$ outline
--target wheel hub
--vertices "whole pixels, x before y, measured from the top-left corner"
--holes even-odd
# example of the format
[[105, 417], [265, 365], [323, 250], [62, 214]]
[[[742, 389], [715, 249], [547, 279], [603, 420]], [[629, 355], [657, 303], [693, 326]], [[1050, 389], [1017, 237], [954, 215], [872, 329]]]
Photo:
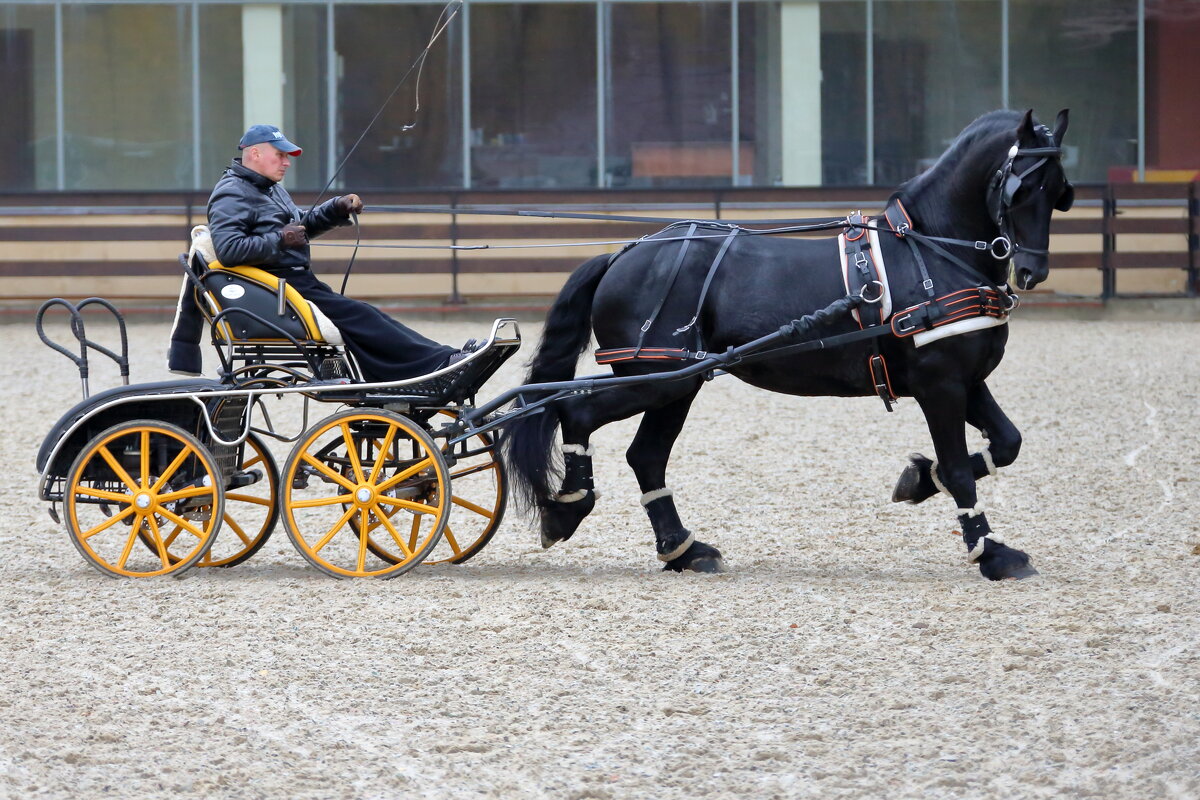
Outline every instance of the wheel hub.
[[360, 487], [355, 494], [355, 499], [359, 505], [365, 505], [371, 502], [374, 496], [374, 494], [372, 490], [366, 487]]
[[150, 508], [153, 503], [153, 499], [149, 493], [139, 493], [135, 499], [135, 505], [140, 509], [144, 510]]

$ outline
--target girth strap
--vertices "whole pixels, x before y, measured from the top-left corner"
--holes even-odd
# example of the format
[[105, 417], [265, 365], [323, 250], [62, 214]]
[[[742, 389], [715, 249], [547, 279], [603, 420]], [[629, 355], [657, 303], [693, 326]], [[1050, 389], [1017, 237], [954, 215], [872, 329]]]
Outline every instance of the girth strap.
[[682, 243], [669, 275], [666, 285], [654, 309], [641, 328], [639, 337], [633, 357], [635, 358], [641, 352], [646, 334], [650, 329], [661, 311], [672, 289], [685, 257], [697, 227], [697, 222], [691, 222], [688, 231]]

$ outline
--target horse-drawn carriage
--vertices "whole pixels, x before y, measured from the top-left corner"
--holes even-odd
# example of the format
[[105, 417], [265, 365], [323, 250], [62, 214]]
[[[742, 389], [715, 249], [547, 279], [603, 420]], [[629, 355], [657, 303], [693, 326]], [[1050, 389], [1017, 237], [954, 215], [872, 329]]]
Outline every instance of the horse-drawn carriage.
[[[366, 381], [336, 333], [292, 287], [263, 270], [208, 263], [195, 248], [181, 259], [190, 288], [183, 298], [203, 310], [219, 362], [216, 379], [188, 379], [128, 385], [127, 340], [122, 316], [107, 302], [94, 297], [76, 306], [60, 298], [46, 302], [37, 314], [38, 333], [47, 344], [71, 358], [80, 369], [85, 399], [66, 412], [46, 437], [36, 460], [41, 476], [40, 494], [86, 560], [105, 573], [121, 576], [179, 575], [193, 566], [235, 566], [261, 549], [280, 519], [299, 552], [316, 567], [335, 576], [394, 577], [427, 560], [466, 561], [486, 545], [500, 523], [507, 498], [503, 466], [486, 431], [451, 441], [437, 430], [470, 408], [476, 391], [521, 344], [515, 320], [496, 319], [485, 342], [455, 364], [415, 379], [382, 383]], [[122, 343], [119, 354], [87, 338], [81, 310], [92, 304], [108, 308], [117, 318]], [[126, 385], [88, 396], [88, 351], [97, 351], [118, 361]], [[302, 431], [285, 433], [278, 429], [264, 402], [273, 396], [303, 401]], [[79, 355], [46, 337], [42, 318], [55, 306], [67, 310]], [[309, 409], [313, 404], [338, 406], [336, 412], [309, 426]], [[292, 444], [281, 470], [271, 452], [270, 439]]]
[[[506, 503], [508, 479], [539, 516], [543, 546], [570, 538], [595, 505], [590, 434], [610, 421], [644, 414], [626, 457], [637, 476], [660, 558], [670, 570], [718, 571], [722, 555], [684, 528], [665, 480], [667, 460], [694, 397], [706, 378], [725, 372], [762, 388], [798, 395], [879, 395], [888, 406], [899, 396], [915, 397], [929, 425], [935, 456], [910, 455], [891, 498], [916, 504], [940, 493], [951, 496], [969, 560], [990, 580], [1035, 574], [1027, 555], [995, 537], [976, 494], [976, 481], [1013, 462], [1020, 450], [1021, 435], [994, 400], [985, 381], [1002, 357], [1016, 289], [1031, 289], [1047, 277], [1051, 213], [1070, 209], [1075, 194], [1060, 164], [1067, 111], [1048, 129], [1027, 113], [1000, 111], [978, 118], [928, 171], [899, 188], [880, 217], [849, 216], [757, 229], [717, 221], [681, 221], [575, 270], [552, 307], [526, 383], [476, 405], [475, 392], [521, 344], [515, 321], [497, 320], [485, 344], [456, 365], [411, 380], [369, 384], [304, 299], [267, 273], [183, 259], [194, 301], [206, 316], [220, 361], [217, 379], [124, 386], [87, 398], [87, 349], [128, 360], [87, 340], [78, 309], [61, 299], [47, 303], [37, 320], [55, 303], [68, 307], [82, 356], [46, 341], [79, 363], [86, 399], [61, 418], [38, 453], [42, 495], [88, 562], [113, 575], [175, 575], [194, 565], [234, 565], [254, 554], [280, 517], [297, 549], [314, 565], [331, 575], [392, 577], [424, 562], [443, 535], [450, 545], [447, 560], [464, 561], [479, 551], [495, 532]], [[293, 437], [275, 431], [262, 401], [275, 396], [304, 398], [304, 423]], [[593, 335], [613, 375], [575, 377], [577, 359]], [[294, 443], [281, 471], [276, 469], [263, 437]], [[314, 425], [306, 424], [311, 402], [345, 406]], [[967, 451], [964, 426], [977, 428], [989, 443], [979, 452]], [[794, 237], [833, 230], [843, 234], [816, 242]], [[470, 480], [483, 484], [479, 496], [466, 493]], [[231, 530], [212, 551], [221, 526]]]

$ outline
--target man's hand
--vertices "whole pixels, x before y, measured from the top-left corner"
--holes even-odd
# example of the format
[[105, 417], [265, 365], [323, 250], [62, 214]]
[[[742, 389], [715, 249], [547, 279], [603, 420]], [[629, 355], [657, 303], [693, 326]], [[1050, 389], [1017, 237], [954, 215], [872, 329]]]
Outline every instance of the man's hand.
[[360, 197], [356, 194], [350, 194], [339, 197], [336, 202], [339, 209], [344, 216], [348, 217], [352, 214], [358, 214], [362, 212], [364, 205]]
[[282, 243], [285, 248], [298, 248], [308, 244], [308, 239], [306, 229], [298, 223], [289, 223], [281, 229]]

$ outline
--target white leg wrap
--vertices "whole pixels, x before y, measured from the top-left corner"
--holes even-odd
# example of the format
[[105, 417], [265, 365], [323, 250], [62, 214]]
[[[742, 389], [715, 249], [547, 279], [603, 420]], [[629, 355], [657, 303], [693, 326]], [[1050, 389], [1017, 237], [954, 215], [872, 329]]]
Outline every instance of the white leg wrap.
[[972, 549], [968, 551], [967, 558], [969, 562], [974, 563], [983, 555], [985, 547], [984, 541], [989, 539], [996, 543], [1002, 543], [1002, 541], [995, 533], [989, 533], [979, 538]]
[[588, 489], [581, 489], [568, 493], [562, 493], [554, 495], [551, 499], [560, 503], [571, 503], [579, 501], [585, 498], [588, 493]]
[[660, 499], [664, 497], [669, 497], [673, 495], [673, 491], [665, 487], [644, 494], [641, 499], [641, 504], [644, 508], [656, 500]]
[[565, 454], [575, 454], [589, 457], [595, 455], [595, 450], [594, 445], [586, 447], [582, 445], [565, 443], [561, 445], [561, 451]]
[[933, 461], [930, 466], [930, 477], [935, 486], [941, 493], [949, 495], [950, 493], [938, 476], [937, 471], [938, 465], [938, 461]]
[[668, 553], [658, 555], [659, 561], [667, 562], [679, 557], [694, 543], [695, 539], [694, 534], [689, 533], [688, 537], [675, 549]]
[[998, 472], [993, 459], [989, 447], [985, 447], [980, 453], [987, 468], [988, 474], [991, 476], [995, 476]]
[[969, 518], [973, 518], [981, 515], [986, 512], [982, 503], [978, 503], [974, 508], [958, 508], [955, 515], [960, 516], [964, 515]]

